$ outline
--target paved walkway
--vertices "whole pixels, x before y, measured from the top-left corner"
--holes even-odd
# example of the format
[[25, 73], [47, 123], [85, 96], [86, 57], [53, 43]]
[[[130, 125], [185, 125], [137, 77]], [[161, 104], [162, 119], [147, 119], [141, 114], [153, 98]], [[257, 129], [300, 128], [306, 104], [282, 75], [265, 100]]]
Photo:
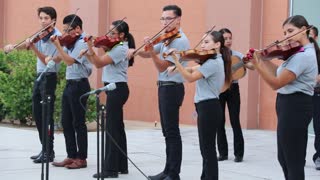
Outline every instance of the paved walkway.
[[[250, 130], [244, 130], [245, 144], [245, 155], [243, 163], [233, 163], [233, 155], [232, 137], [232, 133], [231, 129], [227, 129], [230, 150], [229, 151], [229, 160], [225, 161], [219, 163], [219, 180], [280, 180], [284, 179], [279, 165], [276, 158], [276, 133], [272, 131]], [[28, 156], [38, 153], [40, 148], [37, 133], [34, 128], [16, 128], [0, 125], [0, 180], [33, 180], [40, 179], [41, 165], [33, 163]], [[165, 162], [164, 140], [160, 127], [154, 127], [154, 123], [145, 123], [126, 121], [128, 145], [128, 155], [132, 160], [145, 174], [150, 175], [156, 174], [162, 170]], [[183, 159], [181, 173], [181, 180], [198, 180], [200, 176], [202, 165], [198, 142], [197, 129], [193, 126], [182, 126], [181, 131], [183, 142]], [[90, 132], [88, 137], [89, 139], [89, 150], [88, 167], [80, 170], [71, 170], [50, 166], [50, 180], [90, 180], [96, 171], [96, 132]], [[316, 171], [311, 158], [314, 151], [313, 146], [314, 137], [309, 136], [308, 150], [305, 169], [306, 175], [306, 180], [320, 180], [320, 171]], [[63, 134], [58, 132], [55, 137], [55, 152], [57, 161], [63, 160], [66, 157], [64, 139]], [[146, 179], [131, 163], [129, 166], [129, 175], [120, 175], [118, 180], [141, 180]]]

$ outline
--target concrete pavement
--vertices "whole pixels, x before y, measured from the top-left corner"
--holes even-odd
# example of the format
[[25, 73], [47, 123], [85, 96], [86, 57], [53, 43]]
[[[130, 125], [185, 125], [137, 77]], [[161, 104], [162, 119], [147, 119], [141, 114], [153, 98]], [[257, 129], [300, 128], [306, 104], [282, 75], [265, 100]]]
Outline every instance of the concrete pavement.
[[[233, 147], [232, 143], [233, 137], [231, 128], [227, 128], [227, 133], [229, 142], [229, 160], [221, 162], [219, 162], [219, 179], [224, 180], [279, 180], [284, 179], [281, 168], [277, 160], [276, 147], [276, 133], [272, 131], [252, 130], [244, 130], [245, 144], [245, 154], [243, 163], [237, 163], [233, 162]], [[37, 154], [41, 148], [38, 139], [37, 131], [33, 128], [25, 128], [13, 127], [6, 125], [0, 125], [0, 180], [32, 180], [41, 179], [41, 164], [34, 164], [29, 158], [32, 154]], [[128, 154], [132, 161], [147, 175], [153, 175], [163, 170], [165, 159], [165, 149], [164, 140], [160, 127], [154, 127], [154, 123], [150, 123], [126, 121], [126, 127], [128, 146]], [[202, 160], [199, 149], [197, 130], [196, 126], [189, 126], [181, 125], [181, 132], [183, 143], [183, 159], [181, 173], [181, 180], [195, 180], [200, 179], [202, 164]], [[54, 180], [90, 180], [96, 171], [96, 132], [89, 132], [88, 167], [83, 169], [75, 170], [54, 167], [50, 165], [50, 173], [49, 179]], [[312, 158], [314, 151], [313, 145], [314, 137], [309, 136], [306, 166], [305, 165], [306, 180], [320, 180], [320, 171], [315, 170]], [[66, 156], [64, 138], [62, 132], [57, 132], [55, 136], [55, 147], [56, 161], [63, 160]], [[133, 165], [129, 163], [129, 175], [119, 175], [119, 180], [141, 180], [146, 179]]]

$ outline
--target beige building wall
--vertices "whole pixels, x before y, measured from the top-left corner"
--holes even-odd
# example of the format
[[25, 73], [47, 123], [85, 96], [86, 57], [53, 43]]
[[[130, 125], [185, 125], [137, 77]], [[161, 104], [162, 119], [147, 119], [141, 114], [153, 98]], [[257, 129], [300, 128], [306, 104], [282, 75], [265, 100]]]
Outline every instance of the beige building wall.
[[[74, 12], [80, 7], [78, 14], [84, 21], [83, 29], [89, 34], [96, 35], [102, 35], [106, 33], [111, 22], [127, 16], [126, 22], [130, 25], [130, 32], [134, 35], [137, 47], [142, 45], [144, 36], [154, 36], [161, 28], [159, 19], [161, 15], [163, 6], [169, 4], [178, 4], [182, 9], [182, 28], [188, 37], [192, 48], [198, 43], [205, 31], [216, 25], [216, 30], [225, 27], [229, 28], [233, 33], [233, 49], [245, 53], [250, 47], [261, 48], [282, 37], [281, 24], [288, 15], [288, 1], [282, 0], [240, 0], [236, 1], [232, 0], [200, 0], [196, 1], [192, 0], [137, 0], [133, 1], [123, 0], [32, 0], [25, 1], [18, 0], [1, 0], [0, 5], [0, 41], [0, 45], [19, 42], [39, 29], [36, 8], [43, 6], [52, 6], [56, 8], [58, 14], [57, 27], [61, 30], [63, 17]], [[159, 121], [157, 90], [156, 84], [157, 72], [151, 59], [143, 59], [136, 56], [134, 66], [129, 69], [129, 77], [130, 97], [125, 106], [125, 119], [131, 120], [154, 121]], [[250, 70], [245, 77], [239, 81], [241, 94], [241, 123], [243, 128], [275, 129], [276, 125], [275, 104], [275, 93], [261, 80], [256, 72]], [[185, 84], [186, 92], [180, 115], [181, 123], [196, 124], [196, 119], [193, 101], [194, 89], [194, 84]], [[101, 70], [95, 69], [90, 79], [92, 88], [101, 87]]]

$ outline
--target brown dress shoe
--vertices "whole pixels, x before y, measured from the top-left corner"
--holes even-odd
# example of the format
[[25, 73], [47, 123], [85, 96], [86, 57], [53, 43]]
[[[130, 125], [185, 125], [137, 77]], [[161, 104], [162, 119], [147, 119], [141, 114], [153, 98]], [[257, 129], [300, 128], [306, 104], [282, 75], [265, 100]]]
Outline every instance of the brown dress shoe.
[[79, 159], [75, 159], [77, 160], [73, 161], [73, 163], [65, 166], [66, 168], [71, 169], [75, 169], [86, 168], [87, 166], [87, 161], [85, 160]]
[[71, 158], [67, 158], [65, 159], [61, 162], [53, 162], [52, 165], [58, 167], [65, 167], [67, 165], [73, 164], [72, 163], [76, 160]]

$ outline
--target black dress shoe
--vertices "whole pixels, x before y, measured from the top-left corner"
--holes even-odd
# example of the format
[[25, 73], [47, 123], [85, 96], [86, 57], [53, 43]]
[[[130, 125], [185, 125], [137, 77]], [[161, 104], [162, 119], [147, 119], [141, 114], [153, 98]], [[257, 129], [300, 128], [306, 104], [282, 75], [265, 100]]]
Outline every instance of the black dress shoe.
[[41, 150], [40, 153], [36, 155], [31, 156], [30, 159], [36, 160], [34, 159], [37, 159], [40, 155], [41, 157], [42, 152]]
[[47, 158], [49, 158], [49, 162], [53, 162], [54, 156], [55, 158], [54, 152], [52, 153], [48, 156], [47, 155], [45, 152], [43, 156], [42, 153], [38, 158], [33, 161], [35, 163], [40, 163], [45, 162], [43, 163], [47, 162]]
[[221, 161], [228, 160], [228, 156], [227, 155], [221, 156], [221, 154], [218, 158], [218, 161]]
[[120, 173], [118, 174], [129, 174], [128, 170], [122, 170], [118, 172]]
[[234, 162], [242, 162], [243, 160], [243, 156], [236, 156], [234, 160]]
[[149, 176], [147, 177], [151, 180], [163, 180], [168, 176], [163, 172], [162, 172], [158, 174], [153, 176]]
[[98, 174], [96, 173], [92, 176], [95, 178], [99, 178], [97, 177], [101, 178], [103, 177], [104, 178], [118, 178], [118, 173], [116, 172], [103, 172]]

